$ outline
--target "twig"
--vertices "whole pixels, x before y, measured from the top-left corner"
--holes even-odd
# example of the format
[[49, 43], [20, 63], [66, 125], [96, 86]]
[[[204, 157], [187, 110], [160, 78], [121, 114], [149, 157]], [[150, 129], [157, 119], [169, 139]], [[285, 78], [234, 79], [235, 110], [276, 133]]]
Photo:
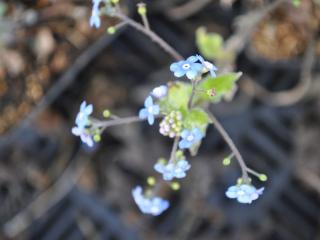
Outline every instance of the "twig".
[[166, 13], [171, 19], [178, 20], [184, 19], [190, 16], [204, 8], [207, 4], [208, 4], [213, 0], [190, 0], [192, 1], [187, 1], [184, 5], [176, 7], [171, 9]]
[[191, 81], [192, 83], [192, 90], [188, 103], [188, 109], [191, 109], [192, 107], [193, 100], [196, 90], [196, 83], [195, 81]]
[[112, 16], [116, 17], [125, 22], [132, 27], [141, 32], [147, 36], [153, 41], [159, 45], [162, 49], [170, 55], [176, 60], [178, 61], [183, 59], [183, 57], [172, 47], [158, 35], [154, 32], [153, 31], [146, 28], [142, 25], [123, 14], [118, 12], [117, 12], [112, 15]]
[[173, 162], [174, 160], [175, 162], [176, 157], [175, 155], [177, 151], [179, 141], [180, 137], [176, 136], [178, 137], [175, 137], [173, 145], [170, 156], [169, 163]]
[[113, 120], [102, 121], [94, 119], [93, 122], [95, 127], [100, 127], [104, 130], [105, 128], [113, 126], [120, 125], [128, 124], [136, 122], [145, 121], [145, 119], [141, 119], [137, 116], [133, 116], [131, 117], [121, 118], [111, 119]]
[[244, 161], [242, 156], [233, 141], [220, 123], [216, 118], [211, 112], [207, 111], [207, 113], [212, 123], [221, 135], [227, 144], [228, 144], [239, 164], [242, 172], [242, 176], [244, 181], [248, 181], [249, 179], [247, 171], [247, 167]]

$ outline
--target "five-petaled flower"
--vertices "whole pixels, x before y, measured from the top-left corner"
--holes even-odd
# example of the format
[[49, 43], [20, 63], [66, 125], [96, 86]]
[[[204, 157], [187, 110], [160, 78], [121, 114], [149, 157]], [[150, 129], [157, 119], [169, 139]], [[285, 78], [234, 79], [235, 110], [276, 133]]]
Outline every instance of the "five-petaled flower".
[[85, 128], [86, 125], [88, 125], [89, 117], [92, 112], [93, 112], [93, 108], [92, 104], [87, 105], [86, 102], [87, 101], [83, 101], [80, 106], [80, 110], [78, 114], [77, 115], [75, 122], [78, 128], [82, 129]]
[[148, 119], [148, 121], [149, 125], [153, 125], [155, 118], [154, 116], [159, 114], [160, 110], [160, 108], [158, 105], [154, 104], [151, 96], [148, 96], [145, 101], [144, 104], [145, 108], [141, 109], [139, 112], [139, 118], [142, 119]]
[[94, 27], [99, 28], [101, 25], [100, 12], [99, 7], [101, 0], [93, 0], [93, 4], [92, 11], [90, 19], [90, 25], [91, 27], [96, 26]]
[[154, 216], [158, 216], [159, 215], [169, 207], [169, 202], [159, 197], [147, 197], [143, 194], [142, 187], [140, 186], [136, 186], [132, 191], [132, 193], [134, 200], [138, 206], [141, 211], [146, 214], [150, 214]]
[[177, 179], [184, 178], [186, 175], [186, 171], [188, 171], [191, 167], [188, 161], [183, 159], [174, 163], [170, 163], [166, 164], [162, 162], [159, 162], [154, 165], [154, 169], [158, 172], [162, 174], [165, 181], [170, 181], [174, 178], [179, 178]]
[[210, 62], [206, 61], [205, 61], [203, 57], [199, 55], [196, 55], [196, 56], [206, 71], [206, 72], [209, 71], [212, 77], [216, 77], [216, 75], [215, 71], [219, 69], [218, 68]]
[[226, 192], [226, 196], [229, 198], [233, 199], [236, 198], [239, 203], [245, 203], [249, 204], [253, 201], [257, 199], [258, 199], [259, 195], [262, 195], [264, 188], [261, 188], [257, 190], [254, 186], [247, 184], [242, 184], [240, 185], [230, 186]]
[[202, 72], [203, 67], [202, 64], [196, 62], [199, 60], [196, 56], [191, 56], [185, 60], [173, 63], [170, 66], [170, 71], [174, 73], [174, 76], [179, 77], [186, 75], [188, 79], [193, 80], [197, 77], [196, 76], [200, 75]]
[[203, 138], [203, 133], [197, 128], [193, 128], [191, 131], [187, 129], [183, 130], [181, 134], [181, 138], [182, 138], [179, 143], [179, 148], [181, 149], [185, 149], [189, 148], [198, 142]]
[[165, 85], [161, 85], [161, 86], [154, 88], [151, 93], [153, 97], [158, 98], [156, 99], [161, 99], [167, 96], [168, 91], [168, 87]]

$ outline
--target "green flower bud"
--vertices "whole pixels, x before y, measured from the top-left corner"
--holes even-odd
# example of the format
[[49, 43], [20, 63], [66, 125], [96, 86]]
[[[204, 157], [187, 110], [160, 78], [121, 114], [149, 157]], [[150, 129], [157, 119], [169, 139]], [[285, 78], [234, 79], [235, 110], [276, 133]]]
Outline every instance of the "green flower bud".
[[111, 35], [115, 33], [116, 32], [116, 28], [112, 26], [107, 28], [107, 32]]
[[176, 191], [180, 189], [180, 184], [177, 182], [172, 182], [171, 185], [172, 190]]
[[268, 175], [262, 174], [259, 175], [259, 180], [265, 182], [263, 181], [267, 181], [268, 177], [266, 176]]
[[153, 186], [155, 185], [156, 181], [157, 180], [153, 177], [151, 176], [147, 178], [147, 181], [148, 185]]
[[144, 3], [141, 3], [137, 4], [138, 11], [137, 9], [139, 15], [144, 16], [146, 15], [147, 11], [146, 5]]
[[111, 114], [109, 110], [105, 110], [103, 111], [103, 115], [105, 118], [109, 118]]
[[101, 136], [98, 134], [96, 134], [93, 136], [93, 140], [96, 142], [100, 142], [101, 140]]
[[231, 158], [227, 157], [228, 158], [224, 158], [222, 163], [225, 167], [226, 166], [230, 165], [231, 161]]

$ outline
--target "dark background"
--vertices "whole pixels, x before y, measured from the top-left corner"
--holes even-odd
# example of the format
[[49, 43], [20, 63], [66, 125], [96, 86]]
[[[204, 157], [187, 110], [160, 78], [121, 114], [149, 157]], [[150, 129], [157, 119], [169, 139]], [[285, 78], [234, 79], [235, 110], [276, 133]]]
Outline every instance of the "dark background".
[[[80, 104], [84, 99], [94, 105], [94, 116], [99, 117], [105, 108], [123, 117], [136, 115], [150, 89], [173, 79], [168, 67], [174, 60], [143, 35], [127, 26], [111, 36], [106, 35], [106, 28], [116, 22], [111, 19], [104, 19], [101, 29], [91, 29], [88, 24], [92, 1], [60, 1], [38, 0], [34, 1], [7, 1], [7, 9], [0, 22], [0, 207], [1, 239], [208, 239], [311, 240], [320, 239], [320, 166], [319, 162], [320, 120], [318, 45], [317, 39], [320, 11], [316, 3], [305, 0], [297, 10], [289, 3], [271, 12], [237, 54], [234, 69], [245, 73], [233, 102], [223, 102], [211, 108], [239, 148], [249, 166], [268, 175], [269, 180], [265, 183], [254, 180], [255, 187], [265, 186], [265, 194], [251, 205], [242, 205], [225, 197], [224, 192], [241, 174], [236, 162], [225, 168], [220, 161], [230, 152], [218, 133], [211, 127], [197, 157], [190, 159], [192, 167], [179, 192], [168, 192], [166, 198], [170, 199], [171, 207], [158, 218], [141, 214], [131, 197], [131, 189], [138, 184], [143, 186], [147, 177], [154, 174], [153, 165], [159, 157], [169, 155], [171, 140], [160, 135], [156, 125], [149, 127], [145, 122], [107, 129], [102, 137], [102, 142], [92, 149], [86, 147], [70, 133]], [[147, 5], [151, 28], [172, 45], [185, 57], [198, 52], [195, 43], [195, 30], [203, 25], [211, 32], [219, 32], [225, 39], [234, 35], [239, 16], [270, 5], [270, 1], [236, 1], [229, 7], [226, 1], [197, 1], [191, 12], [181, 8], [191, 1], [175, 0], [148, 0]], [[274, 103], [274, 93], [293, 90], [304, 80], [304, 56], [310, 44], [309, 37], [313, 35], [315, 60], [311, 70], [311, 86], [302, 96], [291, 104]], [[263, 97], [249, 94], [241, 84], [248, 77], [272, 93]], [[138, 20], [133, 0], [123, 6], [129, 15]]]

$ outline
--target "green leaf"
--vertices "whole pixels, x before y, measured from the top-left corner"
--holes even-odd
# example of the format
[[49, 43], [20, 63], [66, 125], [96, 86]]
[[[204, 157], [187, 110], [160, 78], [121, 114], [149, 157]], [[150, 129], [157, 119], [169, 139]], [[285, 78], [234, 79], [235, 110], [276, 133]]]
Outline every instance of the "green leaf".
[[196, 43], [201, 53], [205, 58], [214, 59], [219, 58], [219, 57], [222, 53], [223, 43], [223, 39], [220, 35], [216, 33], [210, 33], [209, 35], [204, 27], [201, 27], [197, 29], [196, 34]]
[[[214, 78], [210, 77], [207, 78], [198, 84], [198, 89], [202, 91], [198, 93], [196, 97], [196, 101], [197, 103], [205, 101], [215, 102], [219, 102], [223, 96], [229, 93], [234, 89], [236, 81], [239, 79], [242, 74], [243, 73], [240, 72], [236, 73], [228, 73], [220, 75]], [[215, 92], [215, 96], [209, 96], [211, 95], [206, 93], [209, 91], [212, 90]]]
[[191, 93], [192, 89], [191, 84], [189, 84], [177, 81], [169, 85], [168, 93], [166, 97], [163, 99], [159, 101], [160, 108], [163, 113], [168, 113], [174, 110], [178, 110], [182, 112], [183, 115], [185, 115], [187, 108], [188, 103]]
[[206, 112], [203, 110], [199, 108], [195, 108], [189, 111], [188, 111], [183, 121], [183, 124], [184, 128], [189, 129], [197, 128], [201, 130], [204, 134], [206, 131], [206, 129], [209, 122], [209, 118]]

